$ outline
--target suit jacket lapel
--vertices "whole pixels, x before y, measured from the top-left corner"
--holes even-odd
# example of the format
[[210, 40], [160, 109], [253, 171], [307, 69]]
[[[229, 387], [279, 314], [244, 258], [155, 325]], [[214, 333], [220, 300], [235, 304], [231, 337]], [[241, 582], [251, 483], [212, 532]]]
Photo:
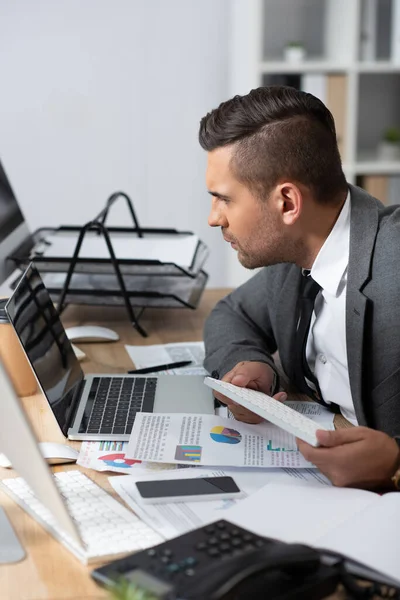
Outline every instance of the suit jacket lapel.
[[363, 404], [363, 346], [365, 317], [368, 300], [362, 290], [369, 277], [372, 255], [379, 222], [379, 204], [370, 196], [360, 189], [350, 185], [351, 199], [350, 234], [350, 240], [347, 287], [346, 304], [346, 340], [348, 365], [350, 385], [356, 415], [360, 425], [366, 425], [366, 416]]

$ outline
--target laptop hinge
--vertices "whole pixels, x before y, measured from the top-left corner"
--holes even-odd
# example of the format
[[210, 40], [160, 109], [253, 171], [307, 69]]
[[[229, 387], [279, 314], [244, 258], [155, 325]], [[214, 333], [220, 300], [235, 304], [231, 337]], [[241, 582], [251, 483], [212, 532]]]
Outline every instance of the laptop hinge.
[[68, 432], [74, 421], [80, 404], [79, 402], [82, 396], [86, 382], [83, 378], [75, 387], [72, 392], [73, 396], [72, 401], [70, 407], [70, 411], [66, 419], [66, 431], [62, 431], [67, 438]]

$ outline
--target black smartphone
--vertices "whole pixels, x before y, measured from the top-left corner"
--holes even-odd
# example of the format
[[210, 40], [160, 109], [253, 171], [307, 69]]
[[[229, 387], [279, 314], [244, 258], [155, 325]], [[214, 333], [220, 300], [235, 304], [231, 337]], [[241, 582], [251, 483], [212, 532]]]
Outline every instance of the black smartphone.
[[231, 476], [217, 476], [215, 477], [203, 477], [187, 479], [156, 480], [140, 481], [136, 482], [136, 487], [143, 503], [158, 503], [212, 500], [239, 498], [244, 495]]

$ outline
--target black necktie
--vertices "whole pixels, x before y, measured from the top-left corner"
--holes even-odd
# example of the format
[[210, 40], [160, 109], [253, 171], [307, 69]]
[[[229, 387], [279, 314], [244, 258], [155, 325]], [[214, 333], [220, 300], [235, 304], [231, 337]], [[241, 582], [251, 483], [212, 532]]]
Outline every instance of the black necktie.
[[[296, 385], [301, 392], [306, 394], [321, 404], [327, 405], [323, 400], [317, 379], [309, 367], [306, 357], [306, 348], [308, 336], [315, 299], [322, 287], [309, 275], [302, 275], [298, 303], [298, 315], [297, 328], [295, 333], [294, 352], [294, 372]], [[316, 387], [313, 389], [307, 384], [306, 377]]]

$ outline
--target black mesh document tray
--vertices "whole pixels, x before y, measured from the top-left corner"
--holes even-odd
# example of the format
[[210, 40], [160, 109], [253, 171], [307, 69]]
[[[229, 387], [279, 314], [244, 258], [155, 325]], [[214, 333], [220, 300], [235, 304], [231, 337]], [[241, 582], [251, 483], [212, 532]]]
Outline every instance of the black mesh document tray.
[[[156, 259], [143, 259], [120, 257], [116, 251], [119, 244], [123, 243], [128, 247], [130, 242], [139, 240], [137, 228], [115, 227], [108, 227], [107, 232], [111, 243], [114, 249], [120, 270], [122, 274], [137, 275], [166, 275], [192, 277], [197, 277], [208, 256], [208, 250], [205, 244], [190, 232], [184, 232], [171, 229], [140, 228], [141, 238], [153, 245], [161, 245], [165, 242], [184, 240], [193, 237], [195, 249], [188, 265]], [[58, 273], [67, 272], [71, 265], [73, 254], [83, 227], [71, 226], [61, 226], [57, 228], [41, 228], [32, 234], [33, 244], [29, 249], [21, 247], [8, 257], [18, 266], [22, 269], [26, 268], [30, 262], [34, 261], [41, 273], [46, 272], [53, 272]], [[85, 241], [97, 243], [99, 247], [99, 251], [96, 256], [88, 257], [84, 255], [84, 246], [76, 259], [74, 272], [110, 274], [116, 272], [111, 260], [109, 251], [102, 235], [98, 231], [87, 229], [85, 233]], [[64, 244], [66, 257], [52, 251], [62, 248]]]
[[[207, 274], [201, 270], [195, 278], [179, 277], [168, 275], [125, 275], [124, 279], [131, 306], [136, 308], [157, 307], [180, 308], [178, 307], [196, 308], [207, 280]], [[121, 294], [116, 274], [98, 274], [76, 273], [71, 278], [65, 298], [66, 304], [124, 305], [124, 300]], [[57, 300], [65, 282], [66, 274], [45, 272], [42, 276], [43, 280], [53, 299]]]
[[[139, 224], [130, 199], [124, 192], [116, 192], [110, 196], [104, 209], [94, 219], [83, 226], [61, 226], [57, 228], [41, 228], [32, 235], [33, 245], [19, 247], [9, 258], [23, 271], [33, 260], [60, 312], [69, 304], [83, 304], [125, 306], [132, 323], [142, 335], [147, 335], [137, 320], [145, 308], [196, 308], [209, 277], [202, 268], [208, 256], [208, 250], [205, 244], [191, 232], [159, 228], [143, 228]], [[106, 227], [106, 221], [110, 208], [121, 197], [126, 200], [133, 222], [131, 227]], [[140, 309], [140, 315], [135, 314], [133, 309]]]

